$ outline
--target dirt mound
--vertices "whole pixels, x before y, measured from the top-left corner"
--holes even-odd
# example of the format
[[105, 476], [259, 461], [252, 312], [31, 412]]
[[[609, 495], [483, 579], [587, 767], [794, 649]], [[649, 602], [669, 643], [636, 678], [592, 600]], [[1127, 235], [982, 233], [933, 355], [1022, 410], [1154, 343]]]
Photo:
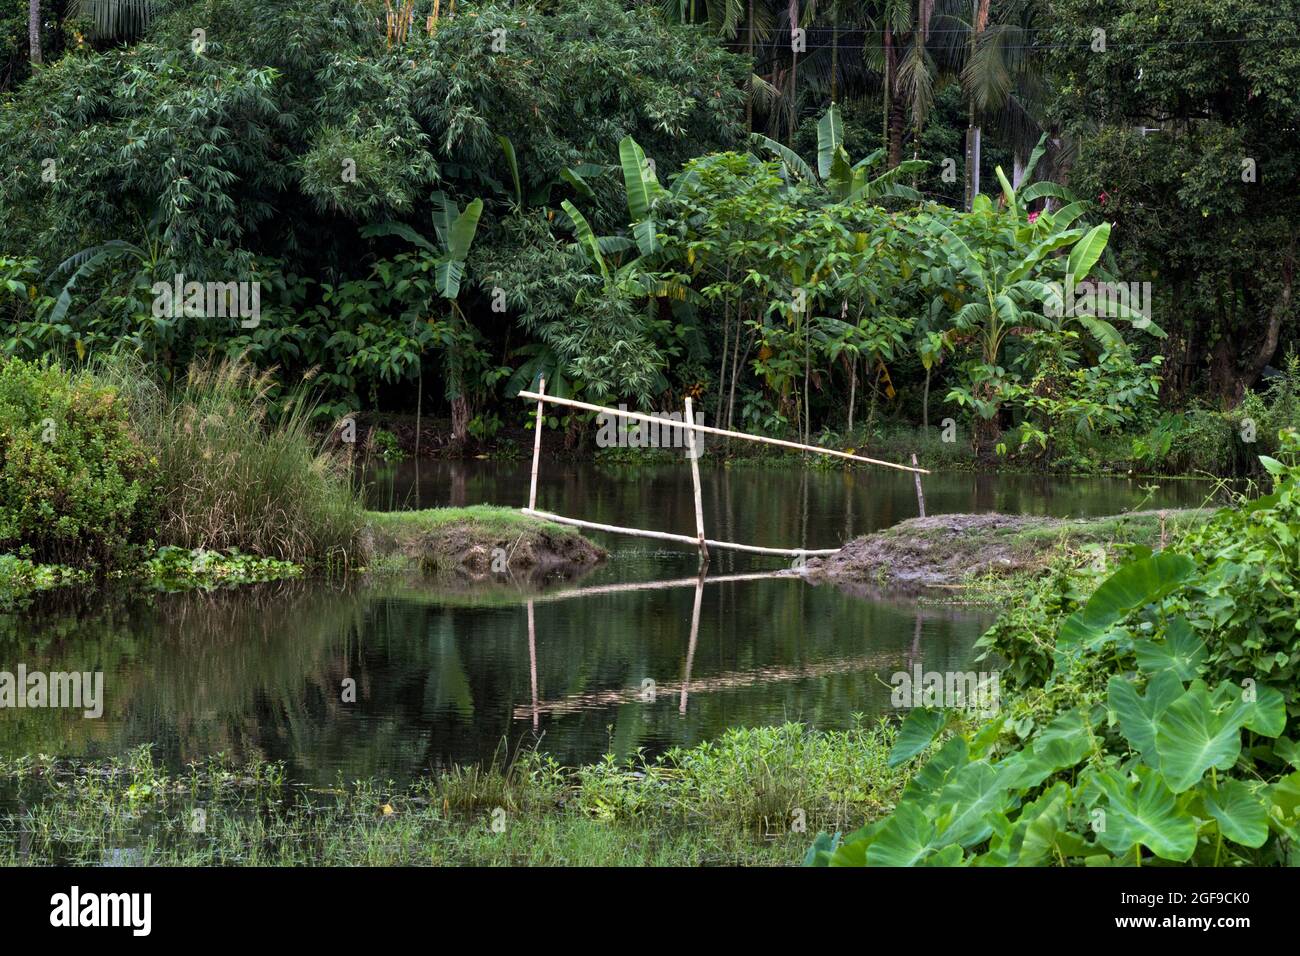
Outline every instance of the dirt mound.
[[418, 567], [424, 571], [451, 572], [477, 579], [510, 575], [534, 578], [577, 575], [604, 560], [608, 552], [572, 529], [502, 509], [470, 508], [375, 514], [367, 530], [367, 547], [371, 561], [392, 566]]
[[844, 584], [871, 584], [901, 589], [949, 586], [991, 572], [1001, 574], [1040, 568], [1064, 548], [1136, 542], [1157, 546], [1163, 534], [1196, 518], [1196, 511], [1143, 512], [1097, 518], [1077, 519], [992, 514], [948, 514], [906, 520], [890, 528], [850, 541], [835, 555], [807, 560], [808, 579]]

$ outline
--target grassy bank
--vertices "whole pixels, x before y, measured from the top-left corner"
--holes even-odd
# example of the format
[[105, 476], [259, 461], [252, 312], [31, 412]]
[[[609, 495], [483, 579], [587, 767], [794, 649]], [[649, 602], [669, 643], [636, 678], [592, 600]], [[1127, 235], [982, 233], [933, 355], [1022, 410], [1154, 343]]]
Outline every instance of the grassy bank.
[[798, 864], [817, 829], [847, 829], [877, 818], [896, 801], [907, 775], [885, 763], [894, 731], [883, 723], [858, 726], [845, 732], [817, 732], [797, 724], [730, 731], [714, 742], [672, 751], [661, 758], [619, 764], [612, 759], [580, 769], [562, 768], [542, 754], [525, 752], [507, 766], [456, 768], [403, 785], [370, 780], [311, 790], [288, 784], [278, 764], [231, 765], [219, 759], [169, 775], [142, 749], [124, 760], [75, 766], [32, 757], [0, 762], [0, 866], [117, 862], [145, 865], [432, 865], [477, 864], [605, 865]]

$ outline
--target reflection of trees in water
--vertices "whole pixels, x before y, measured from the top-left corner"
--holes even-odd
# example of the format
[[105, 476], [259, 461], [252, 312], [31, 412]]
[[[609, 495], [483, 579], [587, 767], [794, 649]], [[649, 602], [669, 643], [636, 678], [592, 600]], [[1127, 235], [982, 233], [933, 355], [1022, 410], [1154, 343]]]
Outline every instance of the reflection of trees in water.
[[[47, 669], [106, 670], [106, 712], [102, 721], [87, 721], [65, 712], [24, 712], [19, 724], [0, 716], [5, 751], [87, 755], [120, 752], [141, 741], [155, 741], [158, 756], [177, 766], [217, 751], [286, 760], [295, 779], [329, 782], [340, 769], [345, 776], [405, 777], [435, 767], [490, 759], [502, 744], [534, 742], [531, 702], [591, 699], [599, 706], [538, 711], [541, 747], [568, 764], [590, 761], [610, 747], [624, 756], [641, 746], [656, 750], [717, 735], [729, 726], [801, 719], [820, 726], [846, 726], [853, 715], [888, 709], [889, 675], [917, 657], [930, 669], [963, 667], [983, 621], [965, 611], [857, 599], [787, 578], [621, 593], [590, 593], [568, 600], [537, 594], [530, 650], [527, 597], [521, 592], [499, 606], [381, 580], [337, 589], [301, 581], [215, 594], [158, 595], [32, 619], [0, 631], [0, 658]], [[661, 686], [652, 704], [635, 693], [647, 678]], [[357, 703], [341, 701], [343, 679], [356, 679]], [[691, 634], [697, 594], [701, 598], [695, 640]]]

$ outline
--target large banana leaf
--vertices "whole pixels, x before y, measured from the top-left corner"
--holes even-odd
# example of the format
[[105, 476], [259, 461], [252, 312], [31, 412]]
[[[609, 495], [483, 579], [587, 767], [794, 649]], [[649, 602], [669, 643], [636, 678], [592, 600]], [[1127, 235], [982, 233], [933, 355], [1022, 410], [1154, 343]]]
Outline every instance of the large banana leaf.
[[799, 178], [811, 183], [818, 183], [818, 176], [798, 154], [784, 145], [764, 135], [757, 133], [750, 133], [750, 142], [754, 145], [773, 153], [782, 160], [788, 172]]
[[463, 263], [466, 259], [476, 233], [483, 206], [482, 199], [475, 199], [467, 205], [464, 211], [459, 214], [451, 225], [449, 241], [446, 242], [448, 255], [453, 259]]
[[563, 200], [561, 206], [573, 225], [579, 246], [593, 263], [598, 266], [604, 278], [609, 278], [609, 268], [601, 251], [599, 242], [587, 220], [569, 200]]
[[1111, 228], [1110, 223], [1102, 223], [1090, 230], [1072, 249], [1067, 260], [1067, 272], [1075, 282], [1082, 282], [1102, 255], [1108, 242]]
[[513, 184], [515, 196], [515, 205], [521, 207], [523, 203], [520, 177], [515, 150], [510, 139], [503, 135], [498, 135], [497, 139], [502, 149]]
[[837, 153], [842, 150], [844, 139], [843, 124], [838, 106], [833, 102], [818, 123], [817, 131], [818, 143], [818, 170], [820, 177], [824, 180], [829, 176]]
[[619, 151], [629, 210], [634, 222], [646, 220], [651, 216], [655, 203], [666, 193], [650, 168], [643, 151], [631, 136], [627, 136], [620, 142]]

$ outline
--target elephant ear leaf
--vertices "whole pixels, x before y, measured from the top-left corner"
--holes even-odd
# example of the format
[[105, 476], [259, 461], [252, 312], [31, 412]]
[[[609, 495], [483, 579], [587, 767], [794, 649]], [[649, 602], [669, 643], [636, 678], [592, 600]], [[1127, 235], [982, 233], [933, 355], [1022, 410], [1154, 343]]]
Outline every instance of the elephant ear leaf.
[[1164, 598], [1183, 584], [1195, 572], [1196, 566], [1190, 557], [1163, 550], [1146, 558], [1125, 563], [1097, 588], [1084, 606], [1065, 620], [1058, 633], [1058, 647], [1067, 649], [1098, 640], [1113, 626], [1134, 610]]
[[1215, 819], [1224, 837], [1247, 847], [1258, 848], [1266, 842], [1268, 835], [1268, 818], [1267, 811], [1255, 788], [1243, 781], [1233, 778], [1225, 778], [1216, 786], [1203, 786], [1201, 793], [1206, 811]]
[[1156, 723], [1156, 748], [1159, 759], [1161, 774], [1173, 793], [1181, 793], [1196, 785], [1210, 768], [1225, 770], [1232, 768], [1240, 753], [1242, 718], [1228, 708], [1215, 707], [1204, 684], [1197, 680], [1180, 698], [1169, 705]]
[[1150, 765], [1158, 767], [1155, 743], [1156, 723], [1167, 707], [1184, 693], [1184, 685], [1173, 672], [1165, 670], [1149, 680], [1144, 695], [1139, 694], [1132, 680], [1119, 675], [1113, 676], [1108, 683], [1107, 706], [1117, 717], [1121, 732], [1133, 748], [1144, 756]]
[[923, 751], [930, 745], [947, 724], [947, 716], [943, 710], [929, 708], [913, 708], [907, 715], [902, 724], [888, 759], [888, 766], [897, 767]]
[[1175, 795], [1156, 772], [1145, 766], [1137, 766], [1134, 771], [1137, 781], [1129, 780], [1117, 770], [1111, 769], [1095, 777], [1099, 789], [1104, 797], [1105, 826], [1098, 831], [1098, 841], [1114, 854], [1125, 854], [1139, 846], [1145, 846], [1161, 858], [1183, 863], [1190, 858], [1196, 847], [1197, 827], [1191, 815], [1179, 810]]
[[1184, 617], [1175, 617], [1167, 624], [1163, 641], [1139, 640], [1134, 645], [1139, 668], [1149, 676], [1167, 671], [1172, 672], [1181, 682], [1194, 679], [1206, 657], [1205, 643]]

